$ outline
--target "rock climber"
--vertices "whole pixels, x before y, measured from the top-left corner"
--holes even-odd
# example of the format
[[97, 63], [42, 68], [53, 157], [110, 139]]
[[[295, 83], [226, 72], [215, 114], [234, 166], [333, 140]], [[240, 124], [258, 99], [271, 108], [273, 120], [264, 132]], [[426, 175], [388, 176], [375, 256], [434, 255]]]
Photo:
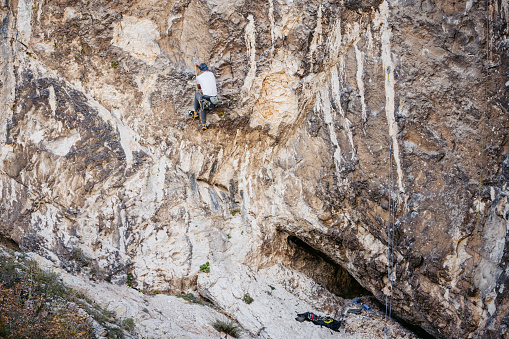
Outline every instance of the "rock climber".
[[202, 95], [198, 91], [195, 93], [194, 106], [194, 111], [189, 111], [189, 115], [191, 115], [195, 118], [199, 116], [202, 124], [202, 131], [207, 130], [206, 117], [206, 109], [210, 109], [218, 103], [217, 94], [216, 80], [214, 74], [209, 70], [207, 65], [198, 61], [194, 63], [198, 66], [200, 73], [196, 78], [197, 84], [197, 89], [202, 91]]

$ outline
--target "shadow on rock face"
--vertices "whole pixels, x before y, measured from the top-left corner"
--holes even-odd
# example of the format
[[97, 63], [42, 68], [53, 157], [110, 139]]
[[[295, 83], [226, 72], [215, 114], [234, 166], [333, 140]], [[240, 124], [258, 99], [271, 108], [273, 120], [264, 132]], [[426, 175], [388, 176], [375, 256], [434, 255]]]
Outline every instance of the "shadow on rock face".
[[[372, 296], [372, 293], [361, 286], [361, 284], [340, 265], [336, 263], [329, 257], [325, 254], [315, 249], [302, 240], [293, 235], [287, 235], [286, 240], [288, 246], [287, 251], [288, 259], [293, 268], [303, 273], [311, 278], [331, 292], [345, 299], [351, 299], [363, 296]], [[435, 338], [420, 327], [409, 323], [394, 315], [390, 316], [400, 324], [400, 325], [416, 334], [422, 338], [429, 339]], [[375, 303], [382, 312], [386, 306], [375, 298], [368, 298]]]
[[372, 10], [378, 8], [379, 6], [382, 2], [382, 0], [346, 0], [344, 4], [345, 7], [350, 10], [358, 10], [360, 9], [364, 11]]
[[2, 248], [2, 247], [8, 250], [15, 251], [19, 251], [20, 249], [18, 245], [15, 241], [0, 234], [0, 248]]
[[341, 297], [348, 299], [363, 296], [371, 295], [371, 293], [362, 287], [343, 267], [336, 263], [329, 257], [323, 253], [315, 249], [297, 237], [290, 234], [287, 238], [289, 260], [293, 268], [300, 271], [311, 278], [331, 292]]

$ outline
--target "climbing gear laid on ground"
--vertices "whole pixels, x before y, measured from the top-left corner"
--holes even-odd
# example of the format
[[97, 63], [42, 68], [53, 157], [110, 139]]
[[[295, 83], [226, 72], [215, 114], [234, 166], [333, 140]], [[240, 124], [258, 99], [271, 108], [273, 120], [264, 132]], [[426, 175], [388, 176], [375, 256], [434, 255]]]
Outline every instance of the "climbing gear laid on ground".
[[362, 301], [368, 302], [372, 297], [363, 296], [365, 297], [357, 297], [345, 302], [343, 306], [340, 311], [336, 312], [335, 317], [342, 321], [346, 318], [352, 314], [356, 314], [357, 315], [367, 312], [365, 315], [371, 314], [366, 311], [371, 311], [371, 307]]
[[310, 312], [305, 312], [307, 313], [297, 314], [296, 320], [300, 322], [307, 321], [305, 320], [310, 321], [314, 323], [316, 325], [324, 326], [334, 331], [339, 332], [339, 329], [341, 325], [341, 322], [332, 318], [324, 316], [319, 316]]

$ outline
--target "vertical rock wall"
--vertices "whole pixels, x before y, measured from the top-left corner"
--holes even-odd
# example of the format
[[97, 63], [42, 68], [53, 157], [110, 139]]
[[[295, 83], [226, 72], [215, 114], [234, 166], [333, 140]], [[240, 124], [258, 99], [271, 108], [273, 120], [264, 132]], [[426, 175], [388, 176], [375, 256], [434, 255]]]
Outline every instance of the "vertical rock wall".
[[[281, 262], [290, 267], [286, 237], [298, 240], [346, 269], [366, 289], [384, 303], [391, 290], [393, 313], [438, 337], [473, 337], [481, 333], [494, 338], [507, 335], [508, 187], [508, 29], [509, 6], [507, 0], [485, 2], [413, 0], [319, 1], [139, 1], [5, 0], [1, 8], [0, 141], [1, 234], [16, 241], [25, 250], [37, 252], [74, 272], [123, 284], [129, 271], [140, 289], [174, 291], [214, 285], [213, 277], [198, 276], [200, 265], [208, 261], [220, 271], [240, 265], [248, 270], [273, 272]], [[186, 114], [194, 93], [194, 53], [213, 68], [224, 105], [208, 118], [210, 129], [203, 134]], [[387, 279], [389, 198], [396, 202], [394, 236], [394, 274]], [[210, 290], [202, 292], [220, 304], [232, 301]], [[238, 280], [253, 277], [239, 269]], [[388, 181], [389, 171], [394, 175], [394, 186]]]

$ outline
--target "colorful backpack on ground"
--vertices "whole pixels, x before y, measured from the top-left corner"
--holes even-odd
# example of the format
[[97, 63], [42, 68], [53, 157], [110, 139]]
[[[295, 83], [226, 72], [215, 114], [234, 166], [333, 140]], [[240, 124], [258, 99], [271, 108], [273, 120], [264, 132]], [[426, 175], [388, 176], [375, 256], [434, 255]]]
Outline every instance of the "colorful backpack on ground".
[[296, 321], [302, 322], [306, 320], [312, 322], [316, 325], [324, 326], [334, 331], [339, 332], [339, 329], [341, 325], [341, 322], [332, 318], [324, 316], [318, 316], [310, 312], [305, 312], [307, 313], [297, 314], [297, 315]]

